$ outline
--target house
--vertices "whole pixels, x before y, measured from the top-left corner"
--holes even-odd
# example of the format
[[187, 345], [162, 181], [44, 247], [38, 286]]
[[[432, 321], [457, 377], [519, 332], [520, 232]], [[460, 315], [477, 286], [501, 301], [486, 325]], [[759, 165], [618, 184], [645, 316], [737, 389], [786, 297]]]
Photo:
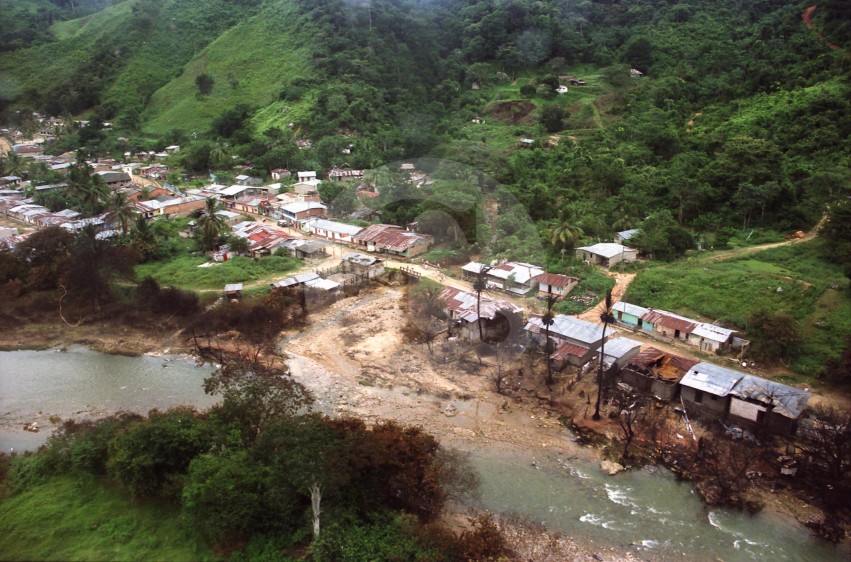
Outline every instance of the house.
[[643, 322], [653, 326], [653, 332], [662, 336], [684, 341], [688, 341], [690, 335], [700, 324], [696, 321], [673, 313], [661, 310], [649, 309], [642, 317]]
[[639, 231], [639, 229], [631, 229], [616, 233], [616, 235], [614, 239], [614, 243], [619, 244], [624, 244], [628, 241], [632, 239]]
[[698, 413], [712, 417], [723, 418], [755, 428], [783, 434], [795, 433], [797, 421], [811, 394], [799, 389], [708, 363], [704, 362], [695, 365], [679, 382], [682, 400], [690, 406]]
[[287, 241], [282, 245], [292, 257], [300, 259], [322, 259], [326, 257], [326, 243], [318, 240], [297, 239], [293, 239]]
[[265, 197], [259, 196], [246, 196], [235, 200], [233, 203], [233, 208], [240, 212], [259, 214], [267, 214], [266, 211], [269, 207], [269, 202]]
[[154, 199], [145, 201], [136, 202], [136, 208], [147, 218], [151, 218], [159, 216], [168, 216], [187, 215], [195, 211], [204, 209], [206, 204], [206, 198], [198, 195], [187, 195], [189, 196], [167, 199], [162, 201]]
[[641, 351], [629, 361], [620, 374], [621, 380], [641, 392], [650, 394], [661, 400], [670, 401], [676, 398], [678, 390], [678, 382], [699, 362], [649, 347]]
[[0, 177], [0, 185], [7, 188], [20, 186], [22, 182], [22, 178], [14, 175]]
[[353, 241], [357, 244], [365, 247], [367, 252], [381, 252], [408, 257], [412, 257], [426, 252], [433, 242], [433, 236], [407, 231], [396, 225], [376, 224], [365, 228], [353, 237]]
[[364, 174], [364, 170], [360, 169], [353, 169], [355, 170], [333, 168], [328, 174], [328, 179], [337, 181], [350, 180], [359, 180], [363, 178]]
[[606, 268], [610, 268], [618, 263], [630, 263], [636, 261], [637, 257], [637, 250], [615, 243], [598, 243], [591, 246], [577, 248], [576, 253], [577, 257], [593, 265], [600, 265]]
[[727, 329], [713, 324], [705, 323], [701, 323], [689, 334], [688, 343], [698, 346], [701, 351], [714, 353], [720, 350], [725, 350], [732, 347], [733, 339], [736, 330]]
[[276, 180], [286, 179], [290, 178], [292, 174], [289, 170], [282, 168], [278, 168], [271, 170], [270, 174], [273, 180], [278, 181]]
[[462, 267], [462, 273], [466, 279], [477, 279], [483, 270], [487, 289], [497, 289], [519, 295], [524, 296], [533, 290], [537, 284], [536, 278], [545, 273], [540, 267], [531, 264], [519, 262], [504, 262], [495, 266], [489, 266], [476, 262], [471, 262]]
[[638, 355], [642, 344], [640, 342], [624, 337], [618, 337], [607, 341], [603, 347], [603, 362], [606, 370], [612, 370], [619, 373], [632, 359]]
[[352, 242], [353, 236], [362, 231], [363, 227], [356, 226], [318, 218], [312, 218], [301, 221], [301, 229], [309, 232], [313, 235], [331, 240], [345, 242]]
[[639, 70], [633, 68], [628, 72], [630, 72], [630, 76], [633, 78], [639, 78], [645, 75], [644, 74], [644, 73]]
[[709, 363], [703, 362], [693, 366], [679, 382], [681, 398], [691, 416], [692, 411], [713, 417], [723, 418], [728, 414], [730, 399], [728, 395], [745, 374]]
[[614, 303], [612, 309], [616, 322], [623, 325], [640, 328], [649, 331], [654, 331], [654, 327], [652, 323], [644, 320], [644, 316], [651, 310], [649, 309], [621, 301]]
[[510, 338], [514, 336], [519, 336], [523, 315], [523, 308], [510, 302], [496, 299], [483, 295], [479, 301], [476, 294], [453, 287], [445, 287], [440, 296], [440, 300], [445, 304], [447, 314], [453, 326], [453, 333], [470, 342], [480, 341], [480, 327], [481, 334], [485, 340]]
[[319, 202], [309, 201], [300, 201], [291, 203], [281, 206], [280, 210], [282, 219], [286, 222], [290, 224], [312, 217], [324, 216], [327, 211], [327, 207]]
[[242, 185], [248, 186], [255, 185], [260, 185], [263, 181], [261, 179], [244, 174], [240, 174], [235, 177], [237, 184]]
[[297, 173], [297, 178], [298, 182], [302, 182], [314, 180], [317, 180], [317, 171], [302, 171]]
[[538, 296], [545, 299], [550, 294], [556, 296], [563, 297], [571, 292], [579, 282], [578, 278], [573, 277], [560, 274], [546, 273], [537, 276], [532, 280], [538, 284]]
[[[559, 314], [554, 317], [552, 323], [549, 327], [549, 337], [556, 346], [556, 350], [551, 356], [556, 362], [559, 367], [567, 363], [576, 366], [581, 366], [591, 361], [603, 342], [603, 326], [569, 316]], [[542, 317], [538, 316], [531, 316], [525, 327], [532, 340], [542, 345], [546, 343], [547, 328]]]
[[556, 93], [560, 95], [568, 93], [568, 87], [564, 85], [561, 85], [556, 88]]
[[794, 434], [797, 421], [807, 404], [810, 394], [802, 390], [776, 382], [745, 374], [730, 392], [730, 404], [729, 419], [738, 423], [745, 423], [753, 427], [766, 429], [774, 433], [783, 434]]
[[311, 180], [299, 181], [293, 185], [293, 189], [294, 193], [301, 195], [307, 195], [316, 194], [321, 181], [316, 179]]
[[534, 144], [535, 143], [534, 139], [528, 138], [520, 138], [518, 141], [518, 146], [521, 148], [531, 148]]
[[238, 300], [241, 298], [243, 289], [243, 283], [236, 283], [234, 284], [229, 284], [225, 285], [224, 289], [224, 293], [225, 297], [231, 300]]
[[344, 256], [341, 262], [341, 268], [344, 273], [352, 273], [365, 275], [370, 279], [383, 275], [385, 271], [384, 261], [376, 257], [359, 253], [349, 253]]
[[249, 247], [248, 252], [255, 257], [272, 254], [280, 247], [285, 245], [291, 238], [278, 230], [252, 221], [246, 221], [234, 225], [232, 228], [232, 235], [247, 239]]
[[293, 287], [308, 288], [321, 291], [330, 292], [335, 292], [339, 290], [340, 286], [337, 282], [330, 280], [321, 278], [317, 273], [313, 272], [298, 275], [275, 282], [270, 285], [274, 288], [286, 288]]
[[123, 172], [107, 171], [99, 171], [101, 172], [96, 172], [110, 189], [119, 189], [128, 186], [132, 181], [131, 177], [127, 174]]

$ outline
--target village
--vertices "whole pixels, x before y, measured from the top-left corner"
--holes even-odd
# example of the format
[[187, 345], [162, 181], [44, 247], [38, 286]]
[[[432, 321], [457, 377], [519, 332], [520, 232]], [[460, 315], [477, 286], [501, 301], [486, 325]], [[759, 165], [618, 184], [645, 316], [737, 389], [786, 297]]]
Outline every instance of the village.
[[[552, 430], [564, 424], [581, 437], [595, 443], [600, 436], [610, 449], [604, 468], [613, 475], [641, 458], [630, 453], [630, 444], [660, 454], [673, 451], [698, 454], [703, 436], [720, 431], [743, 444], [761, 439], [775, 444], [769, 470], [792, 477], [800, 464], [812, 461], [792, 447], [796, 434], [813, 430], [819, 422], [805, 413], [811, 392], [771, 380], [773, 374], [759, 371], [747, 357], [749, 342], [727, 327], [665, 311], [641, 307], [621, 300], [633, 275], [616, 271], [640, 258], [637, 250], [627, 245], [638, 229], [619, 232], [612, 241], [574, 248], [576, 258], [616, 279], [611, 306], [594, 302], [580, 315], [556, 314], [552, 304], [570, 298], [580, 279], [533, 264], [506, 260], [456, 265], [426, 262], [423, 257], [435, 244], [434, 236], [420, 231], [416, 222], [403, 226], [374, 222], [381, 215], [367, 205], [344, 214], [332, 212], [334, 201], [323, 201], [318, 192], [322, 182], [347, 182], [363, 201], [379, 196], [379, 187], [365, 179], [369, 171], [333, 168], [321, 181], [316, 171], [271, 170], [271, 183], [240, 173], [231, 186], [210, 182], [201, 187], [179, 189], [164, 181], [170, 171], [163, 161], [180, 152], [180, 146], [168, 146], [162, 153], [126, 154], [126, 163], [101, 158], [86, 163], [113, 193], [123, 193], [137, 216], [152, 221], [191, 217], [181, 236], [191, 237], [198, 220], [211, 209], [241, 243], [237, 249], [221, 243], [206, 252], [209, 267], [245, 254], [256, 261], [277, 254], [301, 260], [302, 266], [291, 275], [264, 281], [266, 290], [298, 291], [314, 319], [305, 332], [286, 335], [281, 350], [301, 366], [293, 371], [317, 373], [304, 365], [307, 360], [351, 385], [349, 410], [367, 418], [389, 414], [364, 397], [361, 385], [393, 388], [401, 385], [439, 397], [478, 398], [474, 413], [455, 400], [439, 400], [433, 416], [453, 419], [449, 432], [483, 432], [478, 410], [484, 395], [492, 423], [514, 402]], [[36, 202], [36, 194], [68, 188], [67, 181], [33, 186], [16, 176], [0, 177], [0, 244], [11, 250], [36, 230], [57, 226], [73, 233], [92, 226], [102, 238], [120, 237], [122, 231], [111, 210], [90, 216], [72, 208], [54, 212]], [[42, 161], [59, 174], [73, 165], [76, 156], [42, 157], [36, 138], [11, 146], [16, 155]], [[221, 288], [221, 302], [238, 301], [259, 287], [234, 280]], [[411, 163], [400, 163], [397, 170], [415, 185], [429, 185], [430, 177]], [[320, 395], [332, 390], [305, 383]], [[435, 427], [420, 415], [412, 420]]]

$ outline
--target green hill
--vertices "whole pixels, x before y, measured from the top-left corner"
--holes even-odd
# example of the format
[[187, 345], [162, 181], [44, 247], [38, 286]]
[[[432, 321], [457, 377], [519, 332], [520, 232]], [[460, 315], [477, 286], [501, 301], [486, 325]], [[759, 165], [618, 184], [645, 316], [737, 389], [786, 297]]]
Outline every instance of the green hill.
[[[224, 33], [189, 61], [180, 75], [167, 83], [154, 94], [143, 117], [145, 131], [154, 134], [162, 134], [172, 129], [206, 131], [212, 119], [240, 103], [260, 108], [276, 101], [280, 92], [296, 78], [308, 77], [314, 72], [311, 66], [309, 36], [299, 32], [294, 23], [298, 21], [299, 14], [293, 3], [278, 3], [267, 7], [259, 14], [241, 22]], [[206, 74], [213, 78], [214, 85], [209, 95], [199, 96], [195, 80], [199, 74]]]

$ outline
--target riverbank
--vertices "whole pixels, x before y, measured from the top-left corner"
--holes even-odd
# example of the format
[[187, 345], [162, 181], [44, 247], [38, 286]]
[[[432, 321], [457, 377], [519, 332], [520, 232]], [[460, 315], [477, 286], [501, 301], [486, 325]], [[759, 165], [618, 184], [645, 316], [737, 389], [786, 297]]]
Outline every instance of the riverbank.
[[[345, 299], [312, 314], [306, 329], [284, 334], [281, 344], [293, 376], [317, 395], [316, 408], [329, 415], [354, 415], [368, 420], [389, 419], [420, 426], [440, 438], [443, 443], [482, 457], [497, 458], [510, 457], [533, 470], [570, 461], [585, 463], [586, 469], [597, 473], [601, 450], [580, 444], [549, 406], [553, 394], [537, 396], [545, 389], [542, 372], [526, 368], [526, 388], [508, 397], [495, 393], [492, 376], [499, 358], [477, 355], [470, 346], [447, 342], [430, 351], [426, 346], [407, 344], [403, 331], [410, 317], [403, 287], [381, 287], [354, 298]], [[85, 325], [75, 327], [48, 324], [25, 327], [30, 332], [0, 331], [0, 343], [20, 347], [61, 347], [76, 343], [93, 346], [102, 351], [127, 355], [191, 351], [191, 341], [180, 337], [173, 329], [146, 330], [115, 325]], [[773, 493], [764, 515], [789, 522], [804, 513]], [[556, 472], [553, 479], [571, 478], [571, 472]], [[617, 433], [611, 421], [600, 432]], [[508, 381], [514, 391], [521, 386], [517, 378]], [[593, 525], [593, 516], [582, 522], [574, 518], [583, 525]], [[621, 546], [618, 556], [630, 553]], [[597, 553], [593, 547], [585, 552]], [[805, 505], [799, 509], [815, 509]]]

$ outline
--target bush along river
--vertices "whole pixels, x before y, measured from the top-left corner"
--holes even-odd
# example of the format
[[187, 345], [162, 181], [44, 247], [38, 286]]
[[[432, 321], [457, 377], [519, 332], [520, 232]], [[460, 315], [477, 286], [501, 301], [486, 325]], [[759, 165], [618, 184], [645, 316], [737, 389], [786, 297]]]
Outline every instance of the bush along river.
[[[731, 510], [705, 507], [689, 483], [678, 482], [669, 471], [652, 467], [606, 477], [594, 462], [554, 454], [534, 455], [519, 448], [491, 448], [487, 444], [471, 443], [468, 448], [474, 466], [481, 476], [481, 506], [496, 512], [512, 512], [531, 522], [594, 545], [632, 551], [639, 558], [653, 560], [754, 560], [825, 561], [841, 559], [843, 550], [813, 537], [806, 529], [786, 517], [769, 514], [750, 515]], [[193, 358], [182, 356], [153, 356], [129, 357], [100, 354], [80, 346], [62, 350], [0, 352], [0, 449], [33, 450], [47, 440], [58, 419], [99, 417], [122, 411], [141, 413], [183, 404], [205, 409], [217, 400], [203, 393], [202, 381], [214, 368], [209, 365], [197, 366]], [[24, 425], [38, 424], [39, 432], [24, 431]]]

